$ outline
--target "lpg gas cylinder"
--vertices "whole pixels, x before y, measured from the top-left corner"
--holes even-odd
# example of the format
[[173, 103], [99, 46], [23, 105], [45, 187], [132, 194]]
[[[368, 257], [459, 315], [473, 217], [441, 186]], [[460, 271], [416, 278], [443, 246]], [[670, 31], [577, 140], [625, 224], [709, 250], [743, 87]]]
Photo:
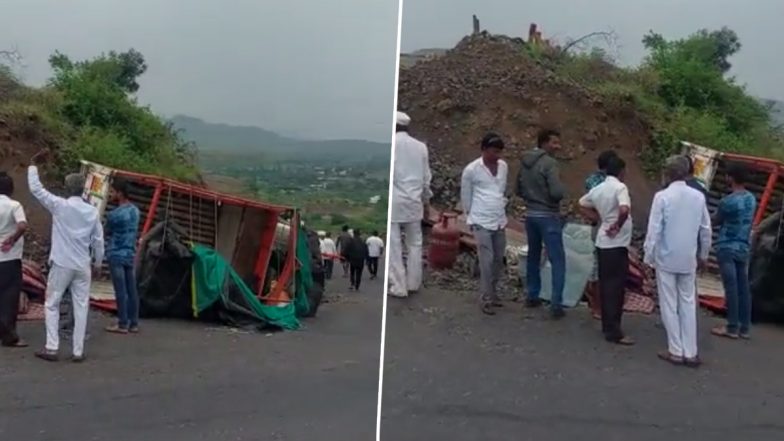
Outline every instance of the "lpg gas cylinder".
[[428, 260], [430, 268], [438, 270], [451, 268], [455, 264], [459, 252], [460, 240], [460, 231], [453, 220], [458, 216], [453, 213], [443, 213], [438, 223], [432, 228], [429, 239]]

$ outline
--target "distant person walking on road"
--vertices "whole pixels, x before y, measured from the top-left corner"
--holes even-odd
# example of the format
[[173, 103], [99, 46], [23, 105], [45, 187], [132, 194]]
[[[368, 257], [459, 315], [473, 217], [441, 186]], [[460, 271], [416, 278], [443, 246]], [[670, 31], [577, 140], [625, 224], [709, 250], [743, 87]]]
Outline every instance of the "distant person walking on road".
[[107, 332], [120, 334], [135, 333], [139, 332], [139, 310], [140, 306], [134, 265], [140, 218], [140, 211], [129, 199], [129, 182], [116, 177], [111, 184], [110, 197], [117, 206], [106, 215], [108, 242], [106, 256], [114, 289], [117, 308], [117, 323], [106, 328]]
[[[72, 174], [65, 177], [66, 198], [55, 196], [44, 188], [40, 181], [37, 166], [31, 165], [28, 169], [28, 180], [31, 193], [52, 215], [51, 261], [46, 290], [45, 317], [47, 335], [45, 349], [36, 353], [36, 357], [49, 361], [58, 361], [60, 304], [64, 292], [70, 288], [73, 305], [74, 324], [73, 339], [73, 362], [85, 361], [84, 342], [88, 316], [91, 279], [91, 261], [94, 257], [93, 265], [95, 272], [99, 274], [104, 255], [104, 236], [99, 214], [97, 209], [82, 199], [85, 181], [81, 174]], [[46, 150], [32, 157], [34, 165], [45, 160]]]
[[714, 335], [735, 339], [739, 337], [746, 339], [750, 338], [751, 317], [752, 309], [748, 274], [749, 268], [751, 235], [757, 204], [754, 195], [745, 188], [747, 177], [746, 170], [739, 164], [730, 164], [727, 171], [727, 176], [732, 192], [721, 200], [714, 216], [714, 224], [720, 225], [716, 245], [717, 258], [724, 288], [727, 311], [727, 324], [711, 330]]
[[528, 241], [527, 270], [527, 295], [526, 306], [530, 308], [540, 307], [541, 303], [540, 295], [541, 287], [541, 258], [544, 244], [552, 269], [552, 284], [551, 315], [557, 319], [564, 316], [562, 302], [565, 280], [565, 255], [562, 235], [564, 222], [560, 213], [560, 203], [565, 196], [565, 188], [560, 179], [558, 163], [552, 155], [561, 148], [560, 133], [554, 130], [543, 130], [538, 134], [537, 147], [524, 153], [517, 179], [517, 193], [526, 203], [526, 217], [525, 222]]
[[[601, 311], [598, 287], [598, 253], [596, 249], [594, 251], [594, 264], [587, 284], [586, 291], [593, 317], [597, 319], [601, 318]], [[597, 160], [597, 170], [586, 178], [585, 183], [585, 191], [589, 192], [595, 187], [604, 182], [607, 175], [606, 171], [608, 162], [610, 158], [617, 156], [617, 153], [613, 150], [606, 150], [598, 155]], [[599, 229], [598, 219], [597, 222], [592, 222], [592, 240], [595, 244]]]
[[320, 245], [322, 257], [325, 269], [325, 276], [327, 280], [331, 280], [332, 278], [334, 267], [334, 261], [337, 255], [338, 255], [336, 243], [332, 238], [332, 233], [327, 232], [323, 240]]
[[[340, 234], [338, 238], [336, 246], [339, 254], [343, 256], [345, 250], [348, 246], [352, 239], [352, 235], [350, 229], [348, 225], [344, 225]], [[343, 269], [343, 277], [349, 277], [349, 262], [343, 259], [341, 264]]]
[[379, 260], [383, 255], [385, 245], [383, 240], [379, 236], [378, 231], [373, 231], [372, 235], [368, 238], [366, 242], [368, 249], [368, 268], [370, 275], [370, 279], [373, 280], [377, 278], [379, 264]]
[[580, 199], [579, 204], [588, 217], [593, 217], [600, 226], [595, 241], [598, 257], [598, 279], [601, 309], [602, 329], [605, 339], [610, 342], [625, 345], [631, 345], [635, 342], [623, 333], [621, 326], [629, 262], [628, 255], [628, 248], [631, 242], [632, 230], [632, 221], [630, 213], [631, 203], [628, 188], [623, 182], [625, 162], [617, 156], [610, 156], [605, 165], [606, 179], [596, 186]]
[[352, 239], [347, 245], [343, 256], [350, 265], [350, 281], [351, 285], [350, 289], [359, 291], [361, 284], [364, 267], [368, 257], [368, 246], [365, 241], [361, 236], [361, 230], [354, 230], [354, 234]]
[[506, 196], [508, 164], [500, 158], [505, 146], [500, 136], [494, 133], [489, 133], [481, 140], [481, 156], [464, 169], [461, 180], [461, 201], [467, 224], [471, 230], [477, 243], [480, 272], [480, 302], [482, 312], [489, 315], [495, 315], [494, 307], [503, 306], [497, 293], [497, 287], [502, 274], [506, 245], [506, 231], [507, 221], [506, 208], [508, 200]]
[[19, 304], [23, 280], [22, 262], [24, 242], [24, 234], [27, 228], [27, 221], [23, 207], [18, 201], [11, 199], [14, 192], [14, 183], [12, 178], [4, 172], [0, 172], [0, 344], [5, 347], [12, 347], [17, 348], [26, 347], [27, 343], [20, 339], [17, 333], [17, 319], [19, 311]]
[[646, 264], [655, 268], [661, 314], [668, 338], [668, 349], [659, 353], [659, 358], [675, 364], [697, 367], [700, 363], [697, 346], [696, 273], [699, 259], [700, 267], [706, 265], [711, 243], [711, 226], [705, 198], [699, 191], [685, 184], [689, 169], [688, 160], [683, 156], [672, 156], [665, 162], [665, 178], [668, 184], [666, 188], [658, 192], [654, 197], [649, 217], [647, 233], [644, 246], [644, 260]]
[[[432, 177], [429, 162], [429, 156], [427, 146], [411, 136], [408, 132], [410, 117], [402, 112], [397, 112], [396, 123], [394, 172], [391, 206], [389, 257], [389, 295], [396, 297], [407, 297], [409, 293], [419, 291], [422, 281], [422, 221], [429, 216], [429, 204], [432, 194], [430, 186]], [[403, 235], [405, 239], [407, 261], [403, 260]]]

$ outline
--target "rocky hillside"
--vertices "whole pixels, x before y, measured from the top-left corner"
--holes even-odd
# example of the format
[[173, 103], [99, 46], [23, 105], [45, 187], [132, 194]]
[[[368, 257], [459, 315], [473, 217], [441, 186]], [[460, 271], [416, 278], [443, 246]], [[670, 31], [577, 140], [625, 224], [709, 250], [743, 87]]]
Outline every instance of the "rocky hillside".
[[[434, 177], [435, 204], [445, 207], [453, 207], [458, 203], [459, 176], [465, 164], [479, 155], [479, 141], [487, 131], [496, 131], [504, 137], [509, 147], [505, 153], [511, 169], [510, 185], [519, 168], [518, 159], [521, 153], [535, 144], [536, 133], [543, 127], [560, 129], [565, 149], [561, 152], [562, 174], [572, 199], [581, 196], [585, 177], [595, 169], [595, 157], [602, 149], [617, 149], [627, 162], [629, 171], [627, 180], [634, 197], [637, 217], [642, 217], [651, 200], [654, 187], [645, 176], [639, 155], [651, 136], [648, 127], [632, 108], [608, 103], [577, 83], [559, 76], [535, 61], [524, 50], [524, 43], [518, 39], [482, 34], [465, 38], [453, 49], [440, 56], [432, 56], [401, 70], [399, 85], [399, 108], [411, 115], [412, 133], [429, 144]], [[519, 202], [512, 204], [520, 212]]]

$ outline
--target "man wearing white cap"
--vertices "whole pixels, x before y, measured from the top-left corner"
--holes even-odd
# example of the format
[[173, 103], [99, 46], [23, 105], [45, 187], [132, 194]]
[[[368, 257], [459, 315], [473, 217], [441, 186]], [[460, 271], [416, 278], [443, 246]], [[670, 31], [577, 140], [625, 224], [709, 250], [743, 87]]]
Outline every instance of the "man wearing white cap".
[[[391, 207], [389, 257], [389, 294], [396, 297], [407, 297], [409, 293], [417, 291], [422, 284], [422, 221], [429, 211], [429, 203], [432, 193], [430, 188], [431, 178], [427, 146], [408, 134], [409, 116], [402, 112], [397, 112], [396, 119], [395, 154], [392, 198]], [[403, 260], [403, 233], [407, 252], [407, 265]]]

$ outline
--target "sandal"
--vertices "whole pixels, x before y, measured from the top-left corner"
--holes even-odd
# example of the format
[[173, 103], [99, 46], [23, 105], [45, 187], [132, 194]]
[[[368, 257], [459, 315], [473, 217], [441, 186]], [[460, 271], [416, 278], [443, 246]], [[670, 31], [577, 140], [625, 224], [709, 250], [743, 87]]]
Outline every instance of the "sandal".
[[666, 361], [674, 365], [683, 365], [684, 361], [683, 357], [673, 355], [667, 350], [658, 353], [657, 355], [660, 360]]
[[133, 334], [137, 334], [141, 331], [140, 330], [138, 326], [133, 326], [135, 327], [130, 327], [128, 330], [128, 332]]
[[490, 303], [483, 303], [481, 307], [481, 310], [484, 314], [489, 315], [495, 315], [496, 313], [492, 308], [492, 304]]
[[110, 333], [119, 334], [128, 334], [128, 329], [122, 328], [117, 325], [110, 325], [105, 328], [105, 331]]
[[728, 331], [727, 326], [719, 326], [712, 329], [711, 332], [714, 336], [724, 337], [729, 339], [736, 340], [739, 338], [739, 334]]
[[699, 357], [695, 357], [693, 358], [688, 358], [684, 359], [684, 365], [691, 368], [698, 368], [702, 363], [701, 359]]
[[14, 348], [26, 348], [30, 345], [28, 343], [20, 339], [16, 341], [16, 342], [8, 344], [3, 343], [2, 345], [3, 347]]
[[740, 333], [739, 336], [742, 339], [746, 340], [750, 340], [751, 338], [751, 337], [750, 333], [746, 332], [747, 333]]
[[631, 337], [625, 336], [620, 339], [614, 342], [615, 343], [622, 346], [632, 346], [636, 344], [635, 339], [634, 341]]
[[55, 362], [59, 360], [59, 355], [56, 351], [52, 351], [45, 349], [39, 351], [34, 354], [37, 358], [47, 361], [51, 362]]

